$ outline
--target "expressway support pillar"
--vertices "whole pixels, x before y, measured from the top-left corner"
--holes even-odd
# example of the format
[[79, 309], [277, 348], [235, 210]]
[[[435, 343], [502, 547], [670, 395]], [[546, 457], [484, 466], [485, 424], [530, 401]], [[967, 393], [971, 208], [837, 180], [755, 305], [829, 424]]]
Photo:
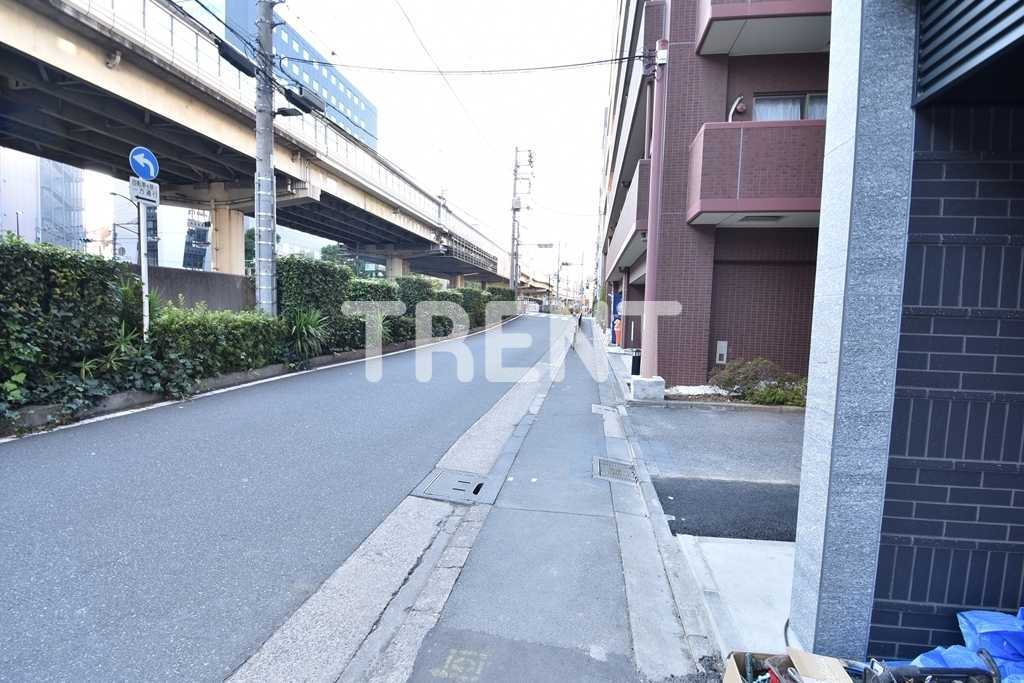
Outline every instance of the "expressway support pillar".
[[461, 274], [457, 274], [449, 278], [449, 288], [456, 289], [465, 287], [465, 277]]
[[407, 268], [406, 260], [399, 256], [387, 255], [385, 264], [386, 270], [386, 275], [387, 279], [392, 280], [405, 275], [408, 269]]
[[213, 248], [213, 260], [212, 267], [214, 271], [237, 275], [245, 275], [244, 220], [244, 213], [224, 207], [212, 210], [211, 231], [211, 244]]

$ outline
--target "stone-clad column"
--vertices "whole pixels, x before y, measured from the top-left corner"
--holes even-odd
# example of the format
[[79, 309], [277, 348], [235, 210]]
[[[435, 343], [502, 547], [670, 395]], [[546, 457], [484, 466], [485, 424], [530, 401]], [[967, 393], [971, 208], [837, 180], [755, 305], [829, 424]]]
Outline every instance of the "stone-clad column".
[[213, 270], [219, 272], [240, 275], [245, 275], [245, 242], [244, 235], [245, 231], [244, 222], [245, 217], [243, 213], [226, 207], [217, 207], [212, 211], [211, 220], [211, 243], [214, 251], [213, 260]]
[[914, 0], [848, 0], [833, 4], [824, 171], [797, 540], [790, 624], [801, 646], [819, 653], [860, 658], [866, 654], [877, 560], [892, 413], [911, 184], [914, 114], [911, 109], [916, 25]]

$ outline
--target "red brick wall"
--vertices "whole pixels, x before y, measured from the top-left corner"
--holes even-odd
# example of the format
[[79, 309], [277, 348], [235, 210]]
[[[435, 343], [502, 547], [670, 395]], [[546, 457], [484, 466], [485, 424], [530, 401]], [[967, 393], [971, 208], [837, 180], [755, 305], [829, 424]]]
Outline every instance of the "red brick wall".
[[730, 361], [764, 357], [776, 362], [787, 371], [806, 376], [809, 352], [817, 235], [817, 230], [804, 228], [782, 229], [753, 228], [741, 229], [717, 229], [716, 237], [711, 319], [707, 363], [713, 369], [717, 340], [728, 341], [728, 357]]
[[734, 115], [734, 121], [752, 120], [753, 108], [753, 97], [760, 94], [822, 92], [827, 90], [829, 54], [825, 53], [769, 55], [730, 58], [729, 63], [729, 73], [726, 103], [720, 120], [726, 120], [729, 108], [737, 96], [742, 95], [748, 111]]
[[669, 37], [670, 47], [667, 69], [667, 116], [665, 134], [660, 252], [657, 261], [658, 274], [656, 298], [663, 301], [680, 301], [684, 305], [680, 315], [660, 319], [658, 329], [658, 371], [668, 386], [683, 384], [702, 384], [706, 376], [706, 360], [698, 350], [706, 348], [708, 341], [714, 247], [714, 233], [708, 229], [694, 228], [686, 223], [686, 193], [689, 164], [689, 145], [704, 121], [717, 119], [724, 104], [727, 70], [725, 57], [700, 57], [696, 55], [694, 42], [697, 4], [696, 0], [675, 0], [671, 5]]

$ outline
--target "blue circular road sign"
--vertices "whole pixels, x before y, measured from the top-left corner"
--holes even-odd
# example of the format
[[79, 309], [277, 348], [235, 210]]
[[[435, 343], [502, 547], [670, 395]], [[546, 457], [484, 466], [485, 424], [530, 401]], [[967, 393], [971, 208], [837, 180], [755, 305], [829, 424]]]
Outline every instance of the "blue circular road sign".
[[140, 178], [147, 181], [151, 181], [156, 178], [159, 172], [159, 164], [155, 155], [152, 151], [145, 147], [138, 146], [132, 149], [129, 155], [129, 161], [132, 171]]

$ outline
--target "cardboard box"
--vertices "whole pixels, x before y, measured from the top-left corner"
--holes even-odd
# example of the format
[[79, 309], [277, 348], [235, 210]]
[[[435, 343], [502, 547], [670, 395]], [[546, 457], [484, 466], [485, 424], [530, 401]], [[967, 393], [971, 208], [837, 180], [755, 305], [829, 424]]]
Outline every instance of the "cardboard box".
[[841, 662], [835, 658], [820, 656], [794, 648], [786, 648], [788, 653], [796, 669], [801, 676], [804, 683], [852, 683], [852, 679], [845, 670]]
[[[794, 648], [787, 648], [788, 658], [805, 683], [854, 683], [838, 659], [816, 655]], [[785, 677], [787, 666], [783, 655], [773, 655], [761, 653], [751, 653], [753, 676], [754, 679], [773, 668], [781, 675], [781, 683], [793, 683]], [[746, 652], [732, 652], [728, 657], [722, 683], [745, 683]], [[775, 667], [769, 667], [769, 660], [774, 660]]]
[[[723, 676], [723, 683], [744, 683], [745, 679], [746, 661], [747, 652], [731, 652], [727, 660], [725, 672]], [[751, 653], [752, 659], [753, 676], [755, 678], [767, 670], [766, 660], [775, 655], [759, 653]]]

